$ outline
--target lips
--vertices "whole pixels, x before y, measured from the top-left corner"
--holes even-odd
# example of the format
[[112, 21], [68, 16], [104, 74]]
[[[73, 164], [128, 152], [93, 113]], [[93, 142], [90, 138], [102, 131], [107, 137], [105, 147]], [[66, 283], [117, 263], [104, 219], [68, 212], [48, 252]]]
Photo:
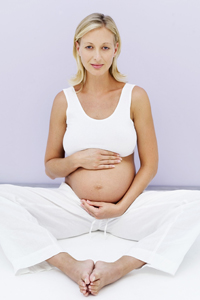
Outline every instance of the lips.
[[91, 64], [94, 68], [98, 69], [102, 67], [104, 65], [102, 64]]

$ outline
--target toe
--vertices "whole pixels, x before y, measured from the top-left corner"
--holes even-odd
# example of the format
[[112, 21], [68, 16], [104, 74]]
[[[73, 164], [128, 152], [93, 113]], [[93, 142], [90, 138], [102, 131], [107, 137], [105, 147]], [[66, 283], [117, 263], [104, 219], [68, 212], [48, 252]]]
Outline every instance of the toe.
[[86, 283], [81, 279], [80, 281], [79, 279], [78, 285], [81, 287], [86, 287]]
[[96, 280], [95, 281], [90, 283], [90, 286], [94, 288], [101, 286], [100, 285], [100, 279]]
[[93, 270], [95, 271], [90, 275], [90, 281], [91, 283], [97, 281], [99, 278], [100, 280], [100, 275], [97, 271]]
[[85, 296], [88, 296], [89, 292], [88, 290], [80, 288], [80, 292]]
[[81, 287], [79, 286], [80, 291], [82, 292], [87, 291], [87, 288], [85, 287]]
[[97, 295], [99, 291], [99, 289], [95, 288], [91, 288], [90, 293], [93, 295]]
[[89, 294], [88, 291], [83, 291], [83, 295], [86, 296]]
[[86, 285], [90, 283], [90, 279], [89, 274], [87, 274], [83, 276], [83, 279]]

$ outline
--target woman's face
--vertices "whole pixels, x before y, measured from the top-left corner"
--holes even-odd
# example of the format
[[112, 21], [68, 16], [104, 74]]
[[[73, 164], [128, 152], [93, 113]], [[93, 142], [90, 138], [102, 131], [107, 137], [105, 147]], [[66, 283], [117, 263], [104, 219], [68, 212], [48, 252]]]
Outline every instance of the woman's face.
[[112, 64], [113, 59], [116, 54], [118, 47], [118, 43], [114, 44], [114, 36], [112, 32], [104, 27], [92, 30], [86, 34], [81, 38], [80, 44], [76, 42], [77, 51], [81, 58], [82, 63], [85, 68], [87, 72], [97, 76], [105, 74], [109, 69]]

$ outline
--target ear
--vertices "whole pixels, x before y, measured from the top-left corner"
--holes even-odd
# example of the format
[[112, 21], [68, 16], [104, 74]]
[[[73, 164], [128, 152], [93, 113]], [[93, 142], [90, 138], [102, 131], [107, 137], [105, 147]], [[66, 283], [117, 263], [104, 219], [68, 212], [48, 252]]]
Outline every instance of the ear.
[[76, 46], [77, 52], [79, 55], [80, 57], [80, 45], [77, 41], [75, 42]]
[[114, 53], [114, 58], [116, 56], [119, 45], [119, 43], [116, 43]]

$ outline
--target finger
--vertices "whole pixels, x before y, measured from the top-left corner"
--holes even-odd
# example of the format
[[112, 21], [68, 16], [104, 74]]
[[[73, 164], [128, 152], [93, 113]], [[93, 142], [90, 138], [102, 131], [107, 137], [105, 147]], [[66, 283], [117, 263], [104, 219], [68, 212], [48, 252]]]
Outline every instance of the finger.
[[116, 159], [116, 156], [113, 160], [111, 157], [106, 158], [108, 159], [104, 158], [103, 158], [100, 160], [101, 164], [109, 165], [112, 164], [110, 165], [120, 163], [122, 161], [122, 157], [121, 159], [120, 157]]
[[103, 202], [100, 202], [96, 201], [98, 202], [87, 200], [86, 199], [86, 203], [90, 205], [90, 206], [94, 206], [98, 207], [102, 206]]
[[101, 150], [100, 154], [110, 156], [116, 156], [119, 157], [117, 156], [121, 157], [120, 156], [118, 153], [107, 150]]
[[95, 169], [110, 169], [115, 168], [115, 165], [106, 165], [102, 164], [100, 165]]
[[84, 210], [90, 214], [89, 210], [87, 208], [86, 204], [86, 200], [81, 200], [81, 206]]
[[85, 203], [84, 205], [85, 207], [88, 211], [90, 213], [93, 215], [94, 214], [95, 216], [95, 213], [100, 209], [98, 208], [93, 206], [88, 204], [89, 203]]
[[81, 206], [86, 210], [87, 210], [89, 213], [88, 208], [92, 206], [93, 205], [89, 205], [87, 202], [87, 200], [83, 199], [81, 199]]
[[122, 157], [121, 156], [111, 155], [102, 155], [101, 153], [101, 159], [104, 160], [122, 160]]
[[94, 217], [94, 216], [87, 208], [82, 206], [85, 211], [90, 215]]
[[80, 199], [81, 203], [83, 203], [88, 200], [86, 199]]
[[81, 208], [82, 206], [86, 211], [87, 209], [87, 207], [85, 202], [82, 202], [81, 204]]

